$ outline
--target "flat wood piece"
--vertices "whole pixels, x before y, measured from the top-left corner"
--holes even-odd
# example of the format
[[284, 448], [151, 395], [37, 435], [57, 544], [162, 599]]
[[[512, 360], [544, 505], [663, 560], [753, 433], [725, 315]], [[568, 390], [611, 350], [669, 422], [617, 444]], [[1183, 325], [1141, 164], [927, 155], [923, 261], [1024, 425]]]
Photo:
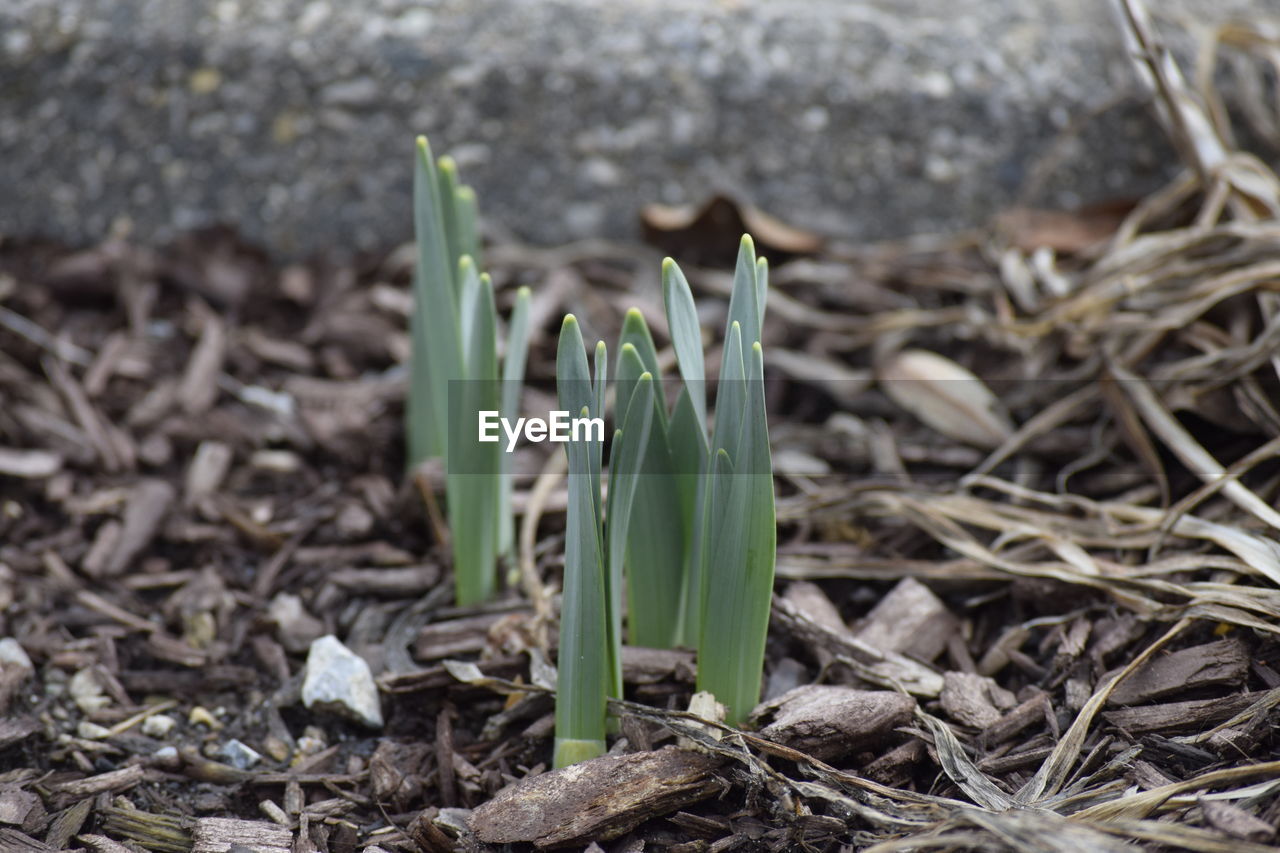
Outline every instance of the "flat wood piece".
[[35, 839], [15, 829], [0, 826], [0, 853], [56, 853], [57, 849]]
[[287, 829], [271, 822], [223, 818], [200, 818], [194, 824], [192, 853], [230, 853], [233, 849], [242, 847], [262, 853], [290, 853], [294, 835]]
[[1240, 684], [1248, 671], [1248, 654], [1243, 644], [1237, 639], [1229, 638], [1184, 649], [1156, 658], [1140, 668], [1118, 686], [1112, 693], [1109, 700], [1111, 705], [1136, 705], [1166, 696], [1204, 687], [1222, 684]]
[[1264, 843], [1273, 840], [1276, 834], [1276, 828], [1240, 807], [1229, 803], [1201, 798], [1198, 802], [1207, 822], [1219, 831], [1238, 839]]
[[25, 716], [0, 719], [0, 749], [5, 748], [39, 731], [41, 724], [33, 717]]
[[905, 654], [924, 661], [931, 661], [944, 651], [950, 638], [958, 628], [959, 622], [942, 601], [926, 586], [913, 578], [904, 578], [870, 612], [855, 632], [858, 639], [879, 649]]
[[999, 687], [993, 679], [975, 673], [947, 672], [944, 676], [944, 686], [940, 696], [942, 707], [952, 719], [962, 724], [982, 729], [992, 726], [1001, 720], [1003, 710], [1010, 708], [1016, 700], [1011, 694]]
[[1216, 699], [1198, 700], [1131, 707], [1103, 712], [1102, 716], [1109, 723], [1124, 731], [1134, 734], [1180, 729], [1199, 729], [1222, 722], [1251, 706], [1256, 699], [1257, 693], [1231, 695]]
[[131, 491], [125, 508], [122, 526], [117, 540], [109, 558], [101, 568], [101, 576], [114, 577], [124, 573], [136, 556], [141, 553], [156, 535], [164, 518], [174, 503], [175, 494], [174, 489], [167, 481], [156, 479], [142, 479]]
[[907, 695], [891, 691], [868, 691], [833, 685], [806, 685], [790, 691], [764, 705], [758, 713], [761, 717], [773, 716], [773, 721], [760, 731], [764, 737], [826, 761], [832, 761], [857, 752], [889, 745], [885, 742], [894, 729], [909, 722], [916, 707], [915, 700]]
[[494, 844], [530, 842], [541, 850], [584, 845], [593, 840], [607, 841], [621, 836], [650, 818], [668, 814], [721, 791], [721, 784], [712, 774], [720, 762], [711, 756], [675, 749], [606, 756], [545, 774], [527, 778], [503, 790], [472, 812], [468, 826], [482, 842]]

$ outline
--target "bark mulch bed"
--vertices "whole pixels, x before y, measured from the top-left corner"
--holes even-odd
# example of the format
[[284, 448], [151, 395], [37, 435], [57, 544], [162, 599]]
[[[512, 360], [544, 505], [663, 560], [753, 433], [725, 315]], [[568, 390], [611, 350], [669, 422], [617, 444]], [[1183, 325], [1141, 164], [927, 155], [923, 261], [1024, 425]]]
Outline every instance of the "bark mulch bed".
[[[775, 265], [766, 331], [781, 544], [763, 704], [751, 731], [735, 732], [688, 711], [695, 661], [686, 651], [628, 649], [618, 734], [609, 757], [551, 774], [555, 597], [562, 556], [564, 489], [558, 457], [542, 446], [521, 450], [516, 490], [525, 533], [503, 597], [479, 609], [453, 608], [448, 554], [423, 505], [433, 476], [405, 477], [401, 427], [411, 247], [360, 263], [276, 266], [225, 231], [204, 231], [158, 251], [117, 238], [82, 252], [29, 242], [0, 242], [0, 827], [0, 851], [438, 850], [574, 846], [611, 850], [972, 850], [1271, 849], [1280, 817], [1280, 757], [1274, 732], [1280, 700], [1280, 377], [1280, 179], [1230, 146], [1221, 115], [1208, 118], [1174, 70], [1151, 61], [1169, 126], [1189, 169], [1174, 185], [1133, 207], [1066, 214], [1016, 210], [981, 235], [859, 248], [832, 246]], [[535, 288], [530, 397], [547, 394], [560, 315], [573, 310], [589, 333], [612, 339], [627, 307], [638, 304], [664, 345], [657, 252], [603, 241], [542, 250], [500, 242], [485, 257], [503, 301], [518, 283]], [[377, 680], [384, 723], [380, 729], [300, 702], [309, 648], [330, 633], [369, 663]], [[712, 329], [722, 320], [730, 273], [712, 260], [689, 269]], [[690, 246], [736, 240], [697, 219], [672, 236]], [[996, 392], [987, 408], [949, 379], [959, 363]], [[1156, 60], [1138, 17], [1131, 32]]]

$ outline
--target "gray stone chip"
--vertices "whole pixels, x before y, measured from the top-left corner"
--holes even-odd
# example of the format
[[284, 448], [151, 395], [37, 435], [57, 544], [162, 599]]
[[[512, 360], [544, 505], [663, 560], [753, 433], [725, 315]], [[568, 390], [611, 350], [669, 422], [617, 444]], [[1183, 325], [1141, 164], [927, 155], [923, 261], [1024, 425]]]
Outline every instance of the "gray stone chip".
[[315, 640], [310, 646], [301, 696], [304, 704], [309, 709], [330, 711], [347, 717], [372, 728], [382, 728], [383, 719], [378, 692], [372, 673], [366, 661], [349, 650], [334, 635], [326, 635]]

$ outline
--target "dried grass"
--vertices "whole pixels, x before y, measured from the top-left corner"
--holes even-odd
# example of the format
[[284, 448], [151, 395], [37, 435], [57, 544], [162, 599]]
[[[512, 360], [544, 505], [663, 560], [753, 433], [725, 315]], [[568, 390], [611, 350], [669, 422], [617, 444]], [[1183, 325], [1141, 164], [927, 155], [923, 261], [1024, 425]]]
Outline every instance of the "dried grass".
[[[1152, 91], [1158, 114], [1187, 169], [1171, 185], [1138, 204], [1105, 244], [1062, 261], [1032, 248], [993, 244], [979, 246], [1000, 272], [908, 279], [898, 291], [913, 302], [837, 324], [833, 312], [796, 311], [792, 321], [810, 326], [834, 351], [869, 343], [884, 350], [970, 339], [994, 355], [965, 362], [968, 370], [1002, 384], [1001, 400], [1015, 402], [1021, 425], [979, 464], [957, 479], [930, 477], [925, 467], [905, 462], [890, 480], [858, 487], [813, 481], [779, 506], [779, 520], [821, 528], [856, 527], [866, 544], [799, 544], [783, 550], [778, 574], [796, 578], [929, 578], [940, 581], [1044, 579], [1094, 590], [1145, 620], [1172, 623], [1162, 636], [1095, 690], [1033, 777], [1015, 793], [985, 776], [944, 721], [919, 713], [943, 769], [971, 803], [876, 789], [813, 761], [798, 762], [816, 782], [792, 783], [796, 795], [837, 804], [902, 837], [866, 848], [875, 851], [942, 849], [1119, 850], [1132, 841], [1207, 852], [1273, 849], [1198, 826], [1197, 797], [1242, 802], [1275, 794], [1280, 763], [1243, 764], [1141, 792], [1123, 785], [1120, 759], [1082, 778], [1072, 778], [1110, 691], [1198, 619], [1271, 635], [1280, 634], [1280, 479], [1268, 462], [1280, 454], [1280, 179], [1257, 158], [1239, 151], [1211, 70], [1225, 60], [1244, 96], [1243, 119], [1266, 140], [1280, 139], [1272, 74], [1280, 73], [1280, 29], [1263, 23], [1233, 23], [1205, 36], [1194, 87], [1185, 79], [1138, 0], [1117, 0], [1134, 63]], [[923, 458], [917, 443], [946, 444], [964, 430], [933, 429], [927, 436], [911, 426], [889, 431], [898, 459]], [[1272, 692], [1226, 724], [1180, 740], [1198, 744], [1228, 727], [1258, 723], [1277, 706]], [[1223, 461], [1227, 432], [1263, 438]], [[881, 557], [875, 542], [908, 542], [898, 560]], [[891, 262], [894, 248], [854, 259], [869, 266]], [[1048, 443], [1065, 463], [1056, 472], [1040, 452]], [[964, 307], [947, 307], [939, 292], [963, 295]], [[1170, 499], [1173, 480], [1180, 480], [1181, 499]], [[1022, 370], [1007, 368], [1013, 352]], [[1207, 427], [1190, 429], [1187, 416]]]

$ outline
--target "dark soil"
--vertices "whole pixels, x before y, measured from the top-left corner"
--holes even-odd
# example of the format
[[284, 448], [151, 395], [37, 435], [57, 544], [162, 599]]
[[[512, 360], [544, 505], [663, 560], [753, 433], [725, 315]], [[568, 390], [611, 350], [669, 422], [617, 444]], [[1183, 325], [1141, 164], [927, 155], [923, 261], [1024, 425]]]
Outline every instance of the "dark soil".
[[[435, 541], [419, 489], [405, 476], [401, 429], [409, 271], [406, 249], [349, 266], [318, 262], [281, 268], [220, 230], [154, 252], [120, 241], [78, 252], [36, 243], [0, 242], [0, 481], [0, 637], [15, 637], [34, 663], [34, 675], [5, 663], [0, 685], [0, 850], [234, 849], [431, 850], [482, 846], [462, 810], [480, 807], [512, 782], [545, 772], [551, 755], [552, 699], [533, 689], [462, 683], [442, 661], [476, 661], [486, 676], [526, 685], [541, 626], [518, 588], [480, 610], [453, 609], [447, 552]], [[1029, 783], [1106, 677], [1161, 641], [1152, 663], [1125, 680], [1086, 731], [1060, 788], [1081, 801], [1059, 815], [1138, 791], [1169, 790], [1142, 820], [1087, 836], [1178, 847], [1153, 827], [1178, 825], [1201, 833], [1202, 849], [1243, 849], [1272, 840], [1280, 813], [1274, 778], [1280, 651], [1274, 635], [1187, 608], [1177, 594], [999, 571], [943, 544], [937, 529], [859, 498], [904, 484], [940, 493], [981, 462], [987, 453], [941, 438], [898, 409], [869, 382], [873, 346], [892, 330], [872, 320], [911, 311], [918, 344], [1000, 373], [1009, 356], [963, 322], [968, 302], [991, 289], [996, 268], [971, 244], [831, 252], [777, 268], [765, 342], [784, 355], [769, 363], [779, 496], [779, 592], [766, 667], [768, 697], [814, 682], [885, 690], [910, 671], [946, 684], [869, 737], [852, 727], [746, 740], [688, 772], [696, 798], [653, 807], [655, 814], [601, 843], [609, 850], [848, 850], [933, 834], [939, 849], [1069, 849], [1077, 836], [1040, 827], [1024, 838], [999, 804]], [[494, 246], [488, 258], [503, 307], [518, 282], [536, 291], [530, 375], [545, 394], [560, 316], [572, 309], [590, 334], [613, 339], [626, 306], [639, 303], [663, 347], [657, 255], [641, 246], [595, 244], [547, 250]], [[380, 732], [302, 706], [298, 694], [309, 641], [330, 632], [370, 662], [382, 688], [385, 727]], [[623, 715], [620, 754], [672, 745], [692, 688], [692, 658], [677, 654], [630, 661], [628, 699], [656, 710]], [[1104, 418], [1092, 411], [999, 468], [1000, 475], [1052, 491], [1056, 475], [1079, 460]], [[1092, 499], [1122, 495], [1150, 479], [1136, 452], [1115, 441], [1111, 464], [1081, 470], [1071, 491]], [[557, 586], [563, 521], [554, 493], [542, 514], [537, 551], [539, 577]], [[1250, 428], [1233, 434], [1204, 424], [1195, 431], [1226, 465], [1262, 441]], [[1016, 387], [1006, 399], [1021, 422], [1070, 388]], [[696, 269], [690, 278], [712, 307], [725, 296], [726, 270]], [[1216, 771], [1240, 771], [1249, 795], [1207, 800]], [[545, 445], [521, 457], [520, 505], [545, 461]], [[867, 645], [905, 656], [901, 668], [868, 672]], [[1174, 501], [1199, 483], [1165, 454]], [[235, 739], [262, 756], [252, 767], [236, 768], [225, 749]], [[248, 842], [208, 817], [254, 821]], [[967, 759], [994, 790], [959, 781]], [[1199, 777], [1175, 810], [1169, 785]], [[1227, 579], [1189, 566], [1181, 578]]]

